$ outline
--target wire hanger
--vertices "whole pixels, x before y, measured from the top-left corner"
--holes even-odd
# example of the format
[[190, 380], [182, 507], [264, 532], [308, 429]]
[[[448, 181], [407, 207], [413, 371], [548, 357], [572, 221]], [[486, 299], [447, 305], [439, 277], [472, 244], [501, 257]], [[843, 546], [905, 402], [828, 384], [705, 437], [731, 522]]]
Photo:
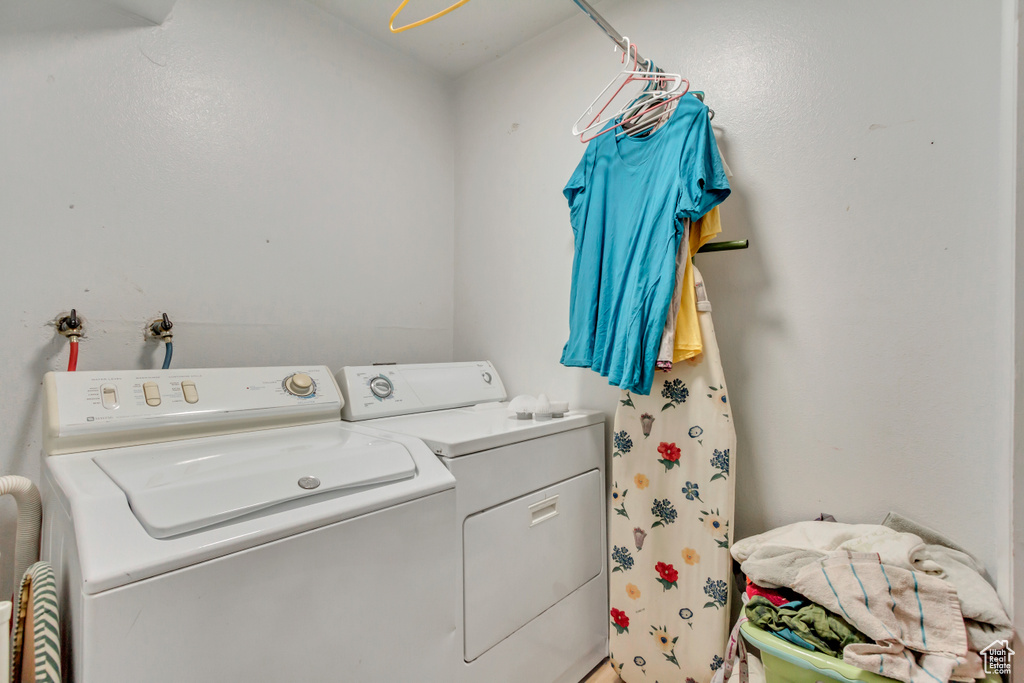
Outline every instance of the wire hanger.
[[389, 23], [389, 29], [394, 33], [398, 33], [427, 24], [451, 12], [468, 3], [471, 0], [460, 0], [447, 8], [428, 17], [401, 27], [395, 28], [394, 23], [397, 17], [410, 0], [402, 0], [401, 4], [391, 15]]

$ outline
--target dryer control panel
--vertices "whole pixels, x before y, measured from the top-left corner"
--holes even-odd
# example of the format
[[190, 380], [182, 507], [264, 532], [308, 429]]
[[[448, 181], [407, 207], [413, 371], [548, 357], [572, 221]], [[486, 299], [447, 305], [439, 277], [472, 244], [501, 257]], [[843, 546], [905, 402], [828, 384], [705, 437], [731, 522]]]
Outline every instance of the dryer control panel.
[[111, 371], [107, 372], [49, 372], [44, 378], [44, 451], [49, 455], [204, 436], [339, 420], [343, 400], [329, 369], [324, 366]]
[[493, 365], [488, 361], [469, 362], [367, 366], [351, 366], [342, 368], [336, 376], [345, 400], [342, 412], [342, 419], [353, 421], [423, 412], [505, 400], [507, 396], [504, 386]]

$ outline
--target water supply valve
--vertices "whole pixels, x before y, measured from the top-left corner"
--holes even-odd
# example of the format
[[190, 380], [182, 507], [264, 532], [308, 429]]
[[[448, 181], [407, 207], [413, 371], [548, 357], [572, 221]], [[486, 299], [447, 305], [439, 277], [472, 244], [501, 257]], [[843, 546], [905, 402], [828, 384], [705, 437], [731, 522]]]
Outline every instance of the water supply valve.
[[166, 313], [162, 313], [160, 318], [153, 321], [147, 328], [148, 335], [165, 342], [170, 341], [173, 336], [171, 331], [173, 324]]
[[162, 313], [160, 318], [153, 320], [145, 329], [145, 336], [147, 339], [151, 338], [164, 343], [165, 351], [164, 360], [162, 366], [163, 370], [169, 369], [173, 353], [172, 332], [173, 324], [166, 313]]
[[80, 337], [84, 336], [84, 321], [79, 318], [76, 309], [71, 309], [70, 313], [66, 315], [60, 316], [54, 321], [55, 326], [59, 334], [66, 337], [69, 342], [69, 355], [68, 370], [69, 372], [77, 370], [79, 342]]
[[58, 332], [71, 340], [76, 341], [84, 334], [84, 321], [78, 317], [76, 309], [71, 309], [70, 313], [58, 318], [55, 322]]

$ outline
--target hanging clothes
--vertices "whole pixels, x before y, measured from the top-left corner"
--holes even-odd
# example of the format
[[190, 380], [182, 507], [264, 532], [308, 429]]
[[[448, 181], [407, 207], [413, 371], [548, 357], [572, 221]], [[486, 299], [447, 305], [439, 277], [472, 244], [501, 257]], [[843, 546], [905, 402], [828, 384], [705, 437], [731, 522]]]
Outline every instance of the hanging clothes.
[[569, 205], [575, 245], [570, 300], [570, 334], [560, 361], [571, 367], [589, 367], [608, 378], [610, 383], [639, 394], [650, 393], [662, 332], [668, 315], [675, 284], [676, 261], [685, 219], [696, 220], [724, 200], [730, 190], [708, 117], [708, 108], [694, 96], [682, 96], [668, 121], [647, 136], [636, 138], [611, 132], [593, 139], [563, 191]]
[[692, 226], [689, 235], [689, 256], [685, 265], [683, 296], [679, 305], [675, 339], [673, 361], [678, 362], [697, 356], [702, 352], [703, 345], [697, 316], [698, 300], [707, 298], [698, 296], [697, 283], [695, 276], [695, 268], [692, 261], [701, 247], [722, 232], [719, 207], [717, 205]]
[[671, 370], [674, 363], [694, 357], [702, 352], [702, 344], [697, 314], [697, 297], [692, 260], [703, 245], [722, 232], [719, 207], [715, 206], [700, 219], [692, 223], [686, 221], [684, 235], [677, 257], [676, 291], [662, 337], [657, 364], [659, 370]]
[[[733, 468], [736, 438], [708, 301], [703, 297], [696, 302], [704, 352], [657, 375], [657, 390], [647, 397], [624, 390], [615, 416], [611, 476], [613, 484], [609, 529], [610, 569], [610, 649], [613, 665], [625, 683], [709, 682], [722, 663], [730, 627], [731, 571], [730, 545], [735, 493]], [[703, 280], [694, 270], [697, 292], [704, 292]]]
[[691, 228], [691, 221], [684, 219], [682, 236], [677, 253], [676, 262], [675, 288], [663, 330], [656, 365], [658, 370], [671, 370], [674, 356], [677, 325], [680, 316], [671, 313], [679, 310], [689, 258], [689, 239]]

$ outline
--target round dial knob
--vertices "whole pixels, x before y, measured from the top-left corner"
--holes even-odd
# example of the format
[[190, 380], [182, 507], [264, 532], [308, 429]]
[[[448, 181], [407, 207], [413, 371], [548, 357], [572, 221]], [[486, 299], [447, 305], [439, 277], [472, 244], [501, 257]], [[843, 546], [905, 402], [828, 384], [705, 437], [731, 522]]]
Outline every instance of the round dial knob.
[[375, 396], [381, 399], [389, 397], [393, 391], [393, 386], [390, 380], [383, 376], [379, 376], [372, 379], [369, 385], [372, 392]]
[[314, 393], [315, 389], [315, 384], [310, 376], [304, 373], [295, 373], [286, 379], [284, 385], [285, 389], [291, 394], [299, 396], [308, 396]]

